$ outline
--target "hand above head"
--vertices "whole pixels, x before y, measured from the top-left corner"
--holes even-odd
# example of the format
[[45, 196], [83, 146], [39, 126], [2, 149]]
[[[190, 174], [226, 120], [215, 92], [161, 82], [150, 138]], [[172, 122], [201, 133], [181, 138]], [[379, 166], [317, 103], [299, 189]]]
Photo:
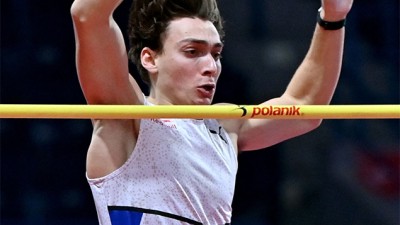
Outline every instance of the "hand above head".
[[321, 18], [325, 20], [326, 21], [339, 21], [345, 19], [351, 8], [353, 3], [353, 0], [322, 0], [321, 2], [322, 6], [321, 13]]

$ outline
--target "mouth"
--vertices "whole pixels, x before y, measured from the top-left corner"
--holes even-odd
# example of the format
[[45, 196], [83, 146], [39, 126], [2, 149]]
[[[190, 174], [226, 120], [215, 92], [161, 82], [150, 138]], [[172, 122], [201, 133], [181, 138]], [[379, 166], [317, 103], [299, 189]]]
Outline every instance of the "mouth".
[[207, 91], [213, 91], [215, 89], [215, 85], [213, 84], [205, 84], [207, 85], [203, 85], [199, 87], [202, 88]]
[[206, 85], [202, 85], [197, 88], [198, 92], [200, 93], [202, 97], [208, 98], [212, 98], [214, 94], [215, 90], [215, 84], [204, 84]]

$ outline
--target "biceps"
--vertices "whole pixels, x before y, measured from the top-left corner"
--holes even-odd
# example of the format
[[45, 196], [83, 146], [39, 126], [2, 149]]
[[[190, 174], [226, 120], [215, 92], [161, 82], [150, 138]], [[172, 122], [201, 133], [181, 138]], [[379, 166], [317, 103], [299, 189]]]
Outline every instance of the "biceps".
[[301, 135], [310, 131], [314, 129], [319, 126], [321, 120], [297, 120], [287, 119], [283, 120], [259, 119], [250, 119], [244, 123], [240, 130], [238, 142], [239, 150], [242, 151], [256, 150], [268, 147], [297, 136]]
[[128, 60], [124, 40], [121, 32], [114, 20], [110, 19], [107, 21], [99, 21], [95, 23], [91, 21], [74, 21], [76, 45], [76, 56], [77, 70], [82, 89], [86, 98], [89, 103], [116, 103], [125, 100], [120, 100], [126, 96], [132, 96], [133, 91], [129, 81]]

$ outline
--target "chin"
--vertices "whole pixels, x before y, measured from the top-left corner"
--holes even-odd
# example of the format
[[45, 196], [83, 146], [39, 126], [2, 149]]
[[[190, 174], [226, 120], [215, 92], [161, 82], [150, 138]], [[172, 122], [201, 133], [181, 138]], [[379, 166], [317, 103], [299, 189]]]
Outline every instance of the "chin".
[[199, 99], [193, 103], [196, 105], [211, 105], [212, 103], [212, 99], [208, 99], [202, 98], [203, 99]]

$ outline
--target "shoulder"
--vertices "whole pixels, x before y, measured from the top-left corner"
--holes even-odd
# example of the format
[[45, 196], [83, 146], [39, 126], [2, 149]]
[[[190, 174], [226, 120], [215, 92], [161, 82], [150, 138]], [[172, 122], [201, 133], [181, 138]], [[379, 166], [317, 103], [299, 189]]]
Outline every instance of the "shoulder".
[[[239, 131], [245, 119], [219, 119], [217, 120], [226, 131], [230, 134], [238, 134]], [[227, 105], [234, 105], [236, 104], [226, 103], [218, 103], [213, 105], [216, 105], [214, 106]]]

